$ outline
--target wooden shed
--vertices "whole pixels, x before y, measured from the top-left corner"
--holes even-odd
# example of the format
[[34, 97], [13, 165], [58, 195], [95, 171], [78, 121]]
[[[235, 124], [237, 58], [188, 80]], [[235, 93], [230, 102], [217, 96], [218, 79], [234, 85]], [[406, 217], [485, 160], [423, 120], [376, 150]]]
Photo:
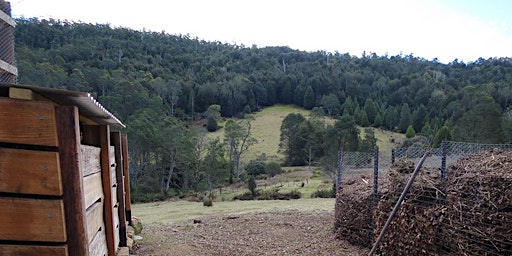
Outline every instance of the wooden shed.
[[116, 255], [121, 247], [125, 247], [127, 242], [126, 229], [130, 208], [127, 145], [127, 138], [119, 132], [110, 129], [124, 126], [118, 119], [98, 103], [90, 94], [58, 89], [5, 84], [0, 85], [0, 255], [88, 255], [93, 256]]

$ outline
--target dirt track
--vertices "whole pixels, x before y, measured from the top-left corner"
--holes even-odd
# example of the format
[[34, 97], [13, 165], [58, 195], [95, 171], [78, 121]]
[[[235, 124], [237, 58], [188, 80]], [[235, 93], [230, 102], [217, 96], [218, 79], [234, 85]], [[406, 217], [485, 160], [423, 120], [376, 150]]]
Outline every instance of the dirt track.
[[155, 224], [145, 226], [142, 235], [144, 239], [135, 244], [133, 254], [138, 255], [367, 255], [369, 250], [353, 246], [344, 241], [336, 240], [332, 231], [333, 223], [333, 211], [307, 211], [289, 210], [287, 211], [260, 212], [236, 215], [215, 216], [198, 219], [201, 223], [194, 224], [192, 220], [186, 223], [180, 224], [159, 225]]

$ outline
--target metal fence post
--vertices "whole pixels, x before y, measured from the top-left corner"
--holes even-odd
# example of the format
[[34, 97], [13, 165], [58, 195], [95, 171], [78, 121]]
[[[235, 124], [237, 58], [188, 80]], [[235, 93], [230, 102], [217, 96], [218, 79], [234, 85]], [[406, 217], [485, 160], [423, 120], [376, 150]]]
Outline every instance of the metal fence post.
[[379, 150], [378, 146], [375, 146], [374, 149], [374, 164], [373, 183], [373, 194], [372, 198], [373, 204], [373, 208], [375, 208], [377, 200], [378, 188], [378, 181], [379, 157]]
[[447, 149], [447, 143], [449, 143], [445, 140], [444, 140], [441, 145], [442, 158], [441, 159], [441, 178], [440, 182], [441, 186], [443, 184], [446, 177], [446, 167]]
[[343, 167], [342, 159], [343, 151], [341, 148], [338, 152], [338, 160], [337, 173], [336, 186], [336, 190], [337, 190], [340, 184], [342, 179]]
[[395, 163], [395, 159], [396, 155], [395, 149], [392, 149], [391, 154], [391, 164], [394, 164]]
[[378, 195], [378, 191], [379, 161], [379, 150], [378, 146], [374, 146], [374, 163], [373, 184], [372, 205], [372, 220], [371, 227], [372, 231], [371, 233], [372, 237], [375, 230], [375, 216], [373, 216], [375, 212], [375, 210], [377, 206]]

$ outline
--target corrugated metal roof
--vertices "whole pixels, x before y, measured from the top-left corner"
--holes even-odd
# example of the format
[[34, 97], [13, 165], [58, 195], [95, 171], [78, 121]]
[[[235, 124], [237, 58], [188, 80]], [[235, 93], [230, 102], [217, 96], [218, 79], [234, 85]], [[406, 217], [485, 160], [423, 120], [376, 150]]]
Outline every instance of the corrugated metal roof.
[[38, 94], [55, 102], [60, 105], [77, 106], [81, 115], [100, 124], [106, 124], [124, 128], [126, 126], [111, 113], [92, 97], [90, 93], [51, 88], [33, 86], [23, 85], [18, 85], [0, 84], [1, 87], [9, 87], [29, 89]]

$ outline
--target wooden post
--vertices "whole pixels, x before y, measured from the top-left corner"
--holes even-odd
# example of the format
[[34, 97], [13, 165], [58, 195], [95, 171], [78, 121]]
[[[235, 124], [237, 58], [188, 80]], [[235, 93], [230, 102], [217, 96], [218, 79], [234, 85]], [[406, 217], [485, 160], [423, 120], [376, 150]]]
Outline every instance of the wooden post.
[[100, 125], [99, 128], [100, 137], [101, 157], [101, 168], [103, 184], [103, 189], [105, 201], [104, 206], [106, 240], [107, 244], [108, 251], [108, 255], [116, 255], [116, 248], [114, 236], [115, 224], [114, 225], [112, 194], [112, 182], [110, 172], [110, 134], [108, 125]]
[[120, 132], [111, 132], [111, 139], [115, 149], [115, 160], [117, 164], [116, 167], [117, 191], [117, 197], [119, 204], [119, 209], [118, 213], [119, 223], [120, 247], [126, 247], [127, 245], [126, 223], [125, 200], [125, 192], [124, 179], [123, 175], [124, 169], [123, 164], [124, 166], [122, 151], [122, 147], [121, 136]]
[[62, 173], [63, 195], [67, 240], [69, 255], [89, 255], [87, 239], [88, 238], [86, 224], [86, 213], [85, 204], [82, 175], [82, 171], [80, 167], [80, 137], [78, 109], [73, 106], [56, 106], [56, 118], [58, 134], [58, 147], [60, 164]]
[[127, 135], [122, 135], [121, 138], [122, 145], [123, 163], [124, 184], [126, 193], [125, 196], [125, 205], [126, 219], [131, 227], [133, 224], [131, 218], [131, 205], [130, 184], [129, 171], [129, 167], [128, 148]]

